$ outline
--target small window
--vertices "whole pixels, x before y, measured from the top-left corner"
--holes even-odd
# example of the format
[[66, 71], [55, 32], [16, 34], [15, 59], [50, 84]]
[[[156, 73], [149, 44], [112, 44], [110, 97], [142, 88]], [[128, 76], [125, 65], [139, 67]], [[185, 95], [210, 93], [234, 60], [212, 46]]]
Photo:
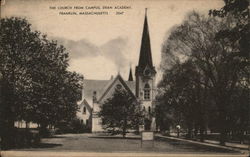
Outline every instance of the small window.
[[147, 82], [144, 87], [145, 88], [150, 89], [150, 86]]
[[83, 107], [83, 114], [86, 114], [86, 107]]
[[150, 90], [144, 90], [144, 99], [146, 100], [150, 100]]
[[144, 87], [144, 100], [150, 100], [150, 94], [151, 90], [149, 85], [147, 82]]
[[148, 110], [148, 112], [151, 113], [151, 107], [149, 105]]
[[97, 100], [97, 92], [95, 91], [93, 91], [93, 102], [96, 102]]
[[122, 89], [122, 85], [121, 84], [117, 84], [116, 87], [118, 90]]

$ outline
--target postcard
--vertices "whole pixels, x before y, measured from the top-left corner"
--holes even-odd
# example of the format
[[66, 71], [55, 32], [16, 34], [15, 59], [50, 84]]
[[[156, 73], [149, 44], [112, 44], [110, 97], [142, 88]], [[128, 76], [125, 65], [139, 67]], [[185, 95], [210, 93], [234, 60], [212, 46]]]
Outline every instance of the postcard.
[[249, 37], [249, 0], [213, 0], [209, 1], [201, 0], [82, 0], [1, 0], [0, 80], [1, 126], [1, 157], [14, 156], [219, 156], [248, 156], [250, 148], [250, 108], [248, 95], [249, 87]]

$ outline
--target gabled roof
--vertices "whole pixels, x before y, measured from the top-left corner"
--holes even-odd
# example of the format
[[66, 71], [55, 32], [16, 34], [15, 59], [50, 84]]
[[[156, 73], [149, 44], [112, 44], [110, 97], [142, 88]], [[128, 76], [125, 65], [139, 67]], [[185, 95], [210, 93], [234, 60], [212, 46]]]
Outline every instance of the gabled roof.
[[125, 81], [125, 82], [129, 88], [131, 92], [135, 95], [135, 91], [136, 83], [135, 81]]
[[85, 98], [79, 106], [80, 107], [84, 106], [88, 109], [86, 110], [89, 110], [90, 113], [92, 109], [88, 102], [87, 102]]
[[[131, 95], [132, 96], [135, 98], [136, 98], [134, 92], [131, 91], [131, 88], [135, 89], [135, 83], [132, 82], [134, 81], [127, 81], [125, 82], [119, 73], [114, 80], [109, 84], [108, 88], [107, 88], [99, 99], [98, 100], [97, 98], [98, 102], [102, 101], [102, 100], [107, 94], [108, 93], [109, 93], [111, 89], [114, 85], [117, 80], [119, 80], [123, 86]], [[130, 82], [132, 83], [127, 83]]]
[[[86, 101], [88, 102], [92, 102], [94, 90], [97, 94], [97, 99], [99, 99], [99, 98], [105, 90], [107, 87], [110, 81], [111, 82], [113, 81], [111, 80], [90, 80], [87, 79], [83, 80], [83, 91], [84, 99], [88, 100]], [[93, 105], [91, 104], [90, 104], [91, 106]]]

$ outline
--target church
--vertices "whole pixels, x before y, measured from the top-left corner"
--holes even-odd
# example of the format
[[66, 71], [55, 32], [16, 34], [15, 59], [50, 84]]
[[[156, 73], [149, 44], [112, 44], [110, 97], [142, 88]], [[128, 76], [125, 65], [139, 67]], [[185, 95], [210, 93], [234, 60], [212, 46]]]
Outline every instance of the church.
[[[150, 113], [153, 111], [155, 104], [156, 87], [155, 82], [156, 71], [153, 64], [151, 50], [149, 28], [147, 18], [147, 12], [145, 16], [142, 34], [141, 45], [139, 59], [138, 64], [135, 69], [135, 81], [133, 77], [132, 69], [130, 68], [129, 76], [126, 80], [119, 74], [115, 77], [108, 80], [92, 80], [84, 79], [83, 84], [82, 99], [79, 105], [80, 110], [77, 114], [77, 116], [81, 121], [84, 124], [93, 132], [103, 132], [104, 130], [102, 126], [101, 118], [97, 115], [100, 110], [100, 107], [106, 100], [112, 96], [116, 88], [121, 88], [125, 90], [131, 94], [139, 101], [142, 108], [145, 112]], [[154, 118], [151, 118], [151, 127], [154, 122]]]

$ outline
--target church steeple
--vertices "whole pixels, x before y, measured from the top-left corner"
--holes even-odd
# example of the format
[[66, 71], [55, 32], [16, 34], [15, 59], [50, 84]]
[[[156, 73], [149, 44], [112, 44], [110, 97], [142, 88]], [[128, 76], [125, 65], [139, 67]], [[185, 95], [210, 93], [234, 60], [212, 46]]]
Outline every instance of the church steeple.
[[153, 65], [151, 50], [150, 37], [149, 33], [149, 29], [147, 17], [147, 7], [145, 10], [145, 16], [143, 30], [141, 44], [140, 54], [139, 59], [138, 65], [136, 69], [136, 76], [138, 73], [142, 73], [145, 69], [147, 67], [153, 73], [155, 73], [156, 72]]
[[[136, 97], [137, 97], [143, 100], [143, 93], [144, 93], [143, 89], [146, 87], [150, 87], [150, 92], [151, 88], [154, 88], [154, 84], [156, 72], [155, 68], [153, 64], [151, 50], [150, 39], [148, 22], [147, 15], [147, 8], [145, 11], [145, 15], [143, 29], [141, 42], [141, 46], [139, 60], [138, 65], [137, 65], [135, 70], [136, 82]], [[147, 99], [150, 95], [145, 95], [145, 99]], [[152, 100], [154, 99], [149, 98]]]
[[130, 69], [128, 81], [133, 81], [132, 68], [130, 66]]
[[145, 10], [145, 15], [143, 31], [141, 43], [140, 55], [139, 60], [138, 67], [139, 67], [143, 69], [148, 65], [151, 68], [153, 68], [153, 64], [152, 59], [151, 50], [150, 39], [148, 23], [147, 18], [147, 7]]

